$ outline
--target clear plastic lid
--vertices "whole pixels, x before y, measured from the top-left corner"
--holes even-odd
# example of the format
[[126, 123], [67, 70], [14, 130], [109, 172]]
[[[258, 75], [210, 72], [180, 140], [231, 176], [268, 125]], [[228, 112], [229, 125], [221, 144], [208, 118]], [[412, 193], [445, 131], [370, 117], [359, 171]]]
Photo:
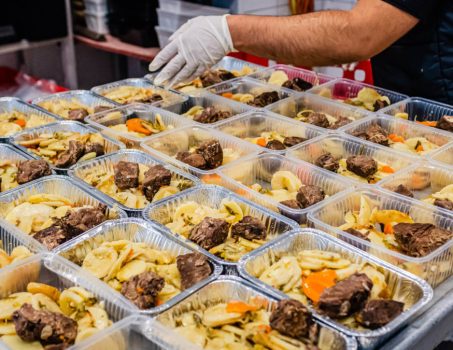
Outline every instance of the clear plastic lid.
[[407, 214], [417, 223], [429, 223], [446, 230], [453, 231], [453, 215], [447, 213], [443, 210], [438, 210], [434, 207], [381, 189], [366, 187], [350, 190], [329, 199], [321, 206], [312, 211], [308, 216], [309, 225], [346, 242], [374, 256], [412, 273], [425, 280], [434, 288], [453, 273], [453, 262], [451, 254], [453, 239], [423, 257], [413, 257], [405, 254], [357, 237], [337, 228], [345, 222], [345, 214], [351, 211], [359, 211], [362, 195], [367, 197], [371, 209], [376, 208], [380, 210], [396, 210]]
[[[141, 147], [147, 152], [196, 176], [202, 178], [203, 181], [209, 181], [210, 175], [214, 175], [226, 165], [251, 154], [257, 154], [259, 151], [257, 147], [249, 143], [210, 128], [193, 126], [188, 126], [158, 134], [152, 138], [141, 143]], [[202, 143], [211, 140], [216, 140], [219, 142], [223, 152], [223, 162], [221, 166], [211, 170], [204, 170], [185, 163], [176, 159], [178, 152], [188, 152], [199, 147]]]
[[[107, 112], [103, 112], [88, 116], [85, 120], [88, 124], [102, 133], [125, 144], [127, 148], [131, 148], [140, 149], [140, 143], [149, 138], [159, 134], [161, 132], [181, 127], [190, 124], [189, 121], [171, 112], [155, 107], [143, 104], [135, 103], [113, 109]], [[146, 129], [151, 135], [141, 137], [138, 133], [130, 132], [126, 124], [129, 119], [138, 118], [154, 125], [155, 129], [160, 131], [156, 133]]]
[[285, 143], [284, 138], [296, 137], [305, 140], [292, 147], [291, 144], [285, 145], [287, 149], [281, 150], [275, 150], [265, 147], [266, 145], [257, 144], [262, 151], [279, 153], [281, 154], [296, 147], [313, 138], [323, 134], [325, 130], [302, 123], [298, 123], [265, 110], [258, 111], [254, 110], [227, 120], [219, 124], [215, 129], [230, 135], [255, 144], [247, 139], [252, 139], [263, 138], [263, 133], [275, 133], [276, 136], [283, 139], [282, 143]]
[[[222, 170], [220, 174], [222, 178], [224, 186], [261, 205], [274, 212], [278, 212], [291, 219], [302, 224], [306, 223], [306, 215], [327, 200], [328, 197], [345, 190], [351, 187], [351, 183], [343, 178], [305, 162], [294, 159], [289, 159], [280, 155], [267, 153], [256, 156], [251, 156], [230, 165]], [[321, 188], [326, 196], [323, 200], [313, 205], [306, 208], [295, 209], [283, 204], [269, 196], [256, 191], [249, 187], [255, 184], [259, 184], [264, 189], [272, 190], [272, 180], [276, 172], [290, 172], [299, 179], [302, 185], [312, 185]]]
[[389, 299], [405, 302], [405, 311], [396, 318], [386, 325], [375, 330], [367, 329], [354, 329], [342, 323], [316, 312], [316, 307], [311, 304], [307, 305], [319, 319], [344, 333], [357, 338], [362, 348], [374, 348], [396, 331], [415, 318], [416, 313], [433, 298], [433, 290], [427, 283], [419, 278], [378, 259], [368, 255], [359, 249], [345, 243], [317, 230], [309, 229], [299, 229], [260, 248], [241, 260], [239, 266], [240, 275], [258, 286], [260, 290], [280, 298], [285, 298], [289, 296], [259, 279], [259, 275], [274, 262], [285, 256], [295, 256], [305, 250], [317, 250], [340, 254], [342, 258], [346, 259], [359, 265], [366, 264], [376, 267], [385, 277], [385, 282], [390, 293]]
[[435, 162], [441, 165], [446, 166], [453, 167], [453, 142], [442, 147], [437, 151], [432, 153], [431, 155], [431, 159]]

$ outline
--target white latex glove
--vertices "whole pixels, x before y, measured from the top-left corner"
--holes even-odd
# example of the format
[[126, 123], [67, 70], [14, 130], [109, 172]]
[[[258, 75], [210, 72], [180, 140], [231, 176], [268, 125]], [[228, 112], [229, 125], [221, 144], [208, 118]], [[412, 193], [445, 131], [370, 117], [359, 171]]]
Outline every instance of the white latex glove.
[[222, 16], [201, 16], [190, 20], [180, 28], [170, 37], [170, 41], [151, 63], [148, 69], [153, 72], [166, 65], [153, 81], [157, 85], [167, 85], [172, 86], [180, 82], [193, 80], [194, 78], [199, 76], [207, 69], [218, 62], [227, 54], [233, 50], [233, 45], [226, 17], [227, 15]]
[[344, 64], [341, 65], [343, 70], [346, 71], [354, 71], [358, 64], [358, 62], [352, 62], [354, 63]]

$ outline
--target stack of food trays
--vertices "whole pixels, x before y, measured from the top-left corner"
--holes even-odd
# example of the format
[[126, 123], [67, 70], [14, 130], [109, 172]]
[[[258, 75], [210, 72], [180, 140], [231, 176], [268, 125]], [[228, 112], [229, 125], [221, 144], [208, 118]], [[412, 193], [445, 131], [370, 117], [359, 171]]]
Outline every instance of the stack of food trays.
[[[335, 349], [376, 348], [413, 320], [433, 297], [433, 289], [453, 274], [451, 255], [453, 228], [453, 133], [449, 132], [453, 107], [343, 79], [338, 79], [282, 64], [265, 68], [227, 57], [211, 70], [192, 82], [166, 90], [152, 85], [153, 75], [106, 84], [87, 91], [72, 91], [34, 100], [34, 106], [14, 98], [0, 98], [0, 123], [18, 124], [0, 143], [0, 278], [3, 282], [0, 304], [8, 308], [0, 326], [0, 347], [42, 349], [48, 345], [80, 349], [107, 348], [112, 350], [152, 348], [183, 349], [238, 347], [272, 349], [312, 348]], [[49, 320], [50, 339], [24, 333], [18, 322], [32, 326], [37, 315], [78, 325], [78, 331], [60, 334]], [[81, 303], [79, 312], [70, 313], [63, 297], [69, 295]], [[34, 113], [44, 121], [25, 126]], [[352, 308], [338, 310], [338, 303], [349, 303]], [[67, 319], [54, 318], [59, 309]], [[26, 309], [29, 302], [35, 310]]]

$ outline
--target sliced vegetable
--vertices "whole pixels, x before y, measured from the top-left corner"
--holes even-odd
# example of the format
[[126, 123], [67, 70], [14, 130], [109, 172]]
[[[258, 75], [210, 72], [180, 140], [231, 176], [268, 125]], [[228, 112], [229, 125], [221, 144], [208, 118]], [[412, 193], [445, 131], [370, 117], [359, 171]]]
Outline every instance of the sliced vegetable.
[[384, 226], [384, 230], [383, 230], [385, 234], [393, 234], [394, 232], [393, 227], [391, 223], [386, 223]]
[[133, 131], [145, 134], [146, 135], [151, 135], [151, 131], [144, 127], [143, 127], [141, 119], [137, 118], [133, 118], [126, 121], [126, 125], [129, 131]]
[[303, 278], [302, 285], [302, 290], [305, 295], [315, 303], [319, 301], [321, 295], [325, 288], [329, 288], [335, 285], [335, 281], [337, 277], [335, 270], [329, 270], [327, 269], [322, 271], [309, 274], [307, 278]]
[[389, 173], [393, 173], [395, 172], [393, 168], [389, 166], [383, 166], [381, 170], [383, 171], [381, 172]]
[[264, 138], [258, 138], [257, 140], [257, 144], [262, 147], [265, 147], [266, 145], [266, 139]]
[[399, 142], [403, 143], [404, 142], [404, 138], [403, 137], [396, 134], [389, 134], [388, 138], [392, 141], [395, 142]]
[[226, 307], [226, 311], [229, 313], [245, 313], [251, 311], [255, 311], [259, 309], [260, 308], [254, 305], [251, 305], [241, 301], [232, 301], [228, 303]]
[[24, 128], [26, 125], [26, 121], [22, 119], [18, 119], [13, 122], [18, 125], [22, 128]]

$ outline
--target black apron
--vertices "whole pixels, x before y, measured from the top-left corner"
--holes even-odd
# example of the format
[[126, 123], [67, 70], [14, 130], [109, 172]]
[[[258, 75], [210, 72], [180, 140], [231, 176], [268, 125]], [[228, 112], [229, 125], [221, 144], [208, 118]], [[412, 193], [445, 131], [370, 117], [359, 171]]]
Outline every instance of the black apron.
[[423, 97], [453, 105], [453, 0], [440, 1], [437, 6], [406, 35], [380, 54], [372, 59], [373, 70], [375, 85], [406, 94], [405, 95]]

